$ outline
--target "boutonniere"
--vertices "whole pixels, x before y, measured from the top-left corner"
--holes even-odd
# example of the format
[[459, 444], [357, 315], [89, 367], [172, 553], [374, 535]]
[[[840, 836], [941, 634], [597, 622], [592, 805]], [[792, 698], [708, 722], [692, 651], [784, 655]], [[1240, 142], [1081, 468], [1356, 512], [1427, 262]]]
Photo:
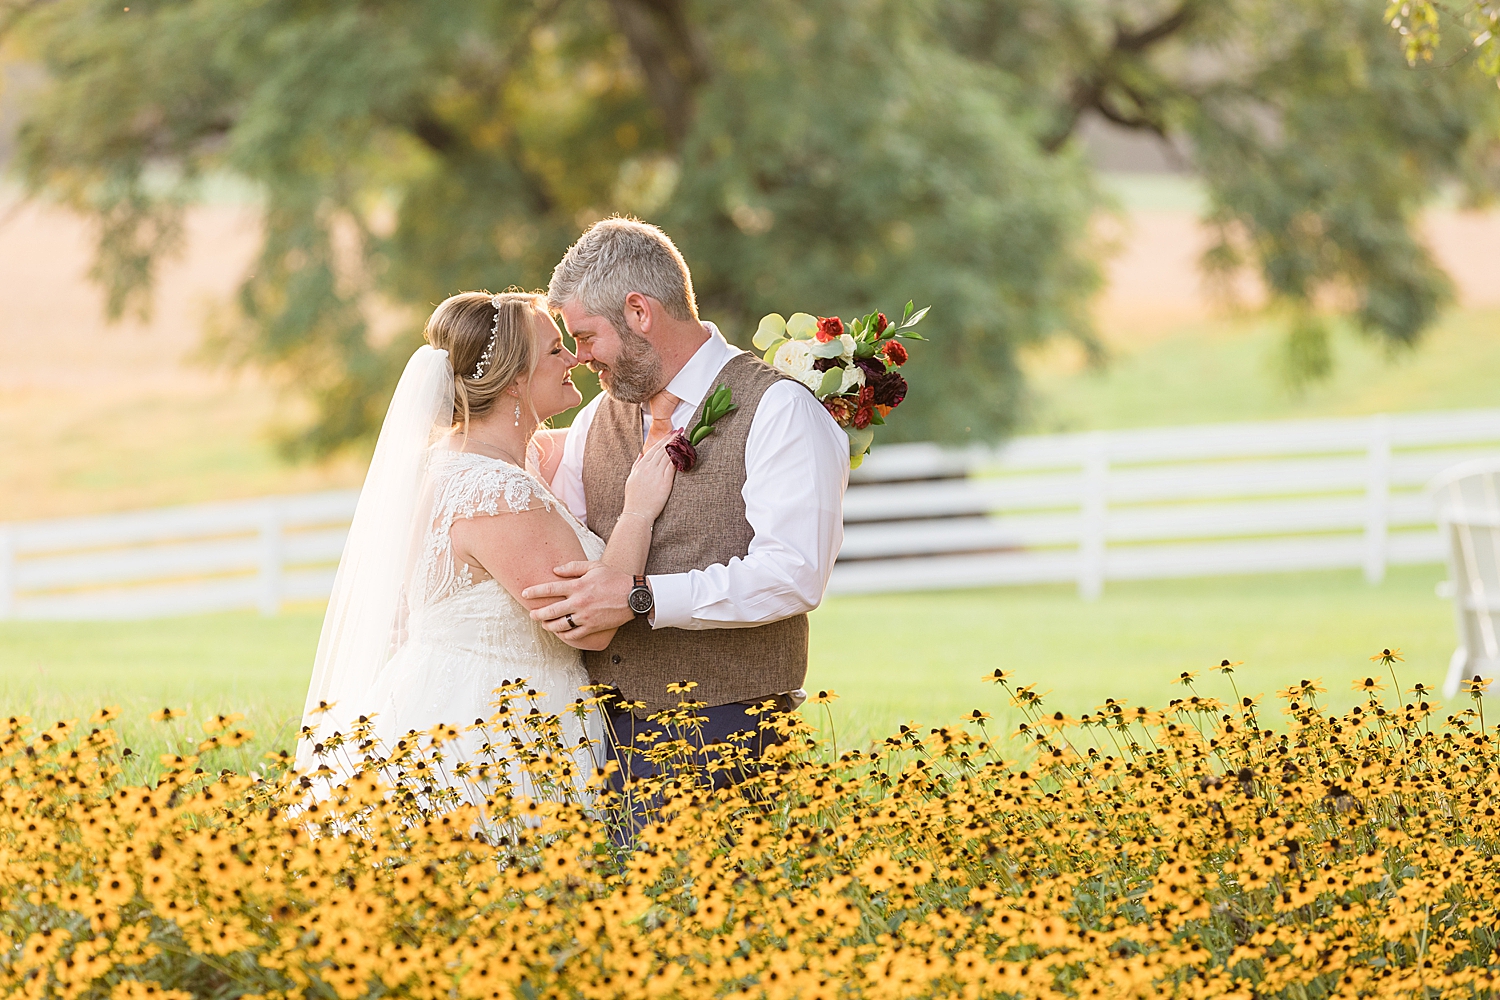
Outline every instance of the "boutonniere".
[[696, 446], [714, 431], [714, 423], [738, 407], [732, 400], [732, 394], [729, 386], [721, 384], [708, 398], [703, 407], [700, 419], [689, 432], [677, 431], [665, 446], [669, 457], [678, 472], [689, 472], [697, 463]]

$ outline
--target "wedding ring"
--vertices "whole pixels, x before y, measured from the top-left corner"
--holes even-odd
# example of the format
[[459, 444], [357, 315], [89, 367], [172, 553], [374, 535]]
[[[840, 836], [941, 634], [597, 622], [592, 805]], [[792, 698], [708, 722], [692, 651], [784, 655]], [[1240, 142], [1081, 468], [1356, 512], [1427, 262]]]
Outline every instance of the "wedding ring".
[[572, 613], [565, 615], [565, 619], [568, 624], [569, 630], [576, 629], [579, 625], [574, 621]]

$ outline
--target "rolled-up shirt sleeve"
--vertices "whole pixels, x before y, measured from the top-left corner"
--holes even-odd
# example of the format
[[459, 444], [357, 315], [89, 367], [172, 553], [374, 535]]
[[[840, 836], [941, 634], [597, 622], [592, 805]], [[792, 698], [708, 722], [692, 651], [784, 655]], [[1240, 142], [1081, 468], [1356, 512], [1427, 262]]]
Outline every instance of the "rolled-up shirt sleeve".
[[692, 629], [748, 627], [770, 623], [812, 610], [821, 603], [843, 539], [842, 504], [849, 473], [848, 438], [818, 400], [798, 382], [782, 381], [768, 389], [759, 402], [746, 442], [746, 481], [742, 491], [748, 521], [754, 532], [746, 556], [685, 573], [650, 576], [654, 601], [653, 626]]

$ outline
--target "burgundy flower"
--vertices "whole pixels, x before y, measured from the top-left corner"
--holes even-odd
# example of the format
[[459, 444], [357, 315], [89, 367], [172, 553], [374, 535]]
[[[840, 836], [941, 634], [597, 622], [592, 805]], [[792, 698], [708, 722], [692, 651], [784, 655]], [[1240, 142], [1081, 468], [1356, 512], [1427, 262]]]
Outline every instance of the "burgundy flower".
[[887, 368], [884, 362], [877, 357], [856, 358], [854, 363], [865, 373], [867, 385], [875, 380], [885, 375]]
[[897, 341], [893, 339], [882, 345], [882, 350], [892, 365], [899, 366], [904, 365], [908, 359], [908, 353], [904, 346]]
[[669, 459], [678, 472], [688, 472], [694, 467], [697, 461], [697, 454], [695, 448], [683, 432], [679, 430], [670, 438], [665, 446]]
[[843, 363], [837, 358], [818, 358], [813, 363], [812, 368], [817, 371], [825, 372], [834, 368], [841, 368]]
[[884, 374], [873, 380], [867, 387], [873, 390], [872, 400], [875, 404], [890, 407], [898, 406], [904, 399], [908, 390], [908, 382], [899, 374], [893, 371]]
[[836, 339], [844, 334], [844, 325], [838, 316], [832, 317], [819, 317], [817, 321], [817, 330], [816, 337], [819, 342], [826, 342]]
[[830, 396], [821, 401], [830, 414], [841, 427], [846, 427], [853, 422], [856, 412], [856, 406], [849, 398], [841, 396]]
[[889, 322], [885, 314], [879, 313], [877, 317], [874, 330], [877, 336], [883, 333], [889, 327]]
[[864, 429], [870, 425], [874, 414], [874, 393], [872, 387], [866, 385], [859, 390], [857, 409], [853, 421], [855, 428]]

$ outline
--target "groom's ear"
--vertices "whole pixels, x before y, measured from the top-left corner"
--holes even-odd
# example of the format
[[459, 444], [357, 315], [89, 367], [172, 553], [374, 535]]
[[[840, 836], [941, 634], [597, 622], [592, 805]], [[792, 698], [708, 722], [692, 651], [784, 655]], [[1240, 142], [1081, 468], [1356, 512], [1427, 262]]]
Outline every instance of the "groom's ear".
[[650, 298], [639, 292], [629, 292], [625, 299], [623, 312], [627, 323], [633, 332], [647, 336], [654, 326], [657, 304]]

